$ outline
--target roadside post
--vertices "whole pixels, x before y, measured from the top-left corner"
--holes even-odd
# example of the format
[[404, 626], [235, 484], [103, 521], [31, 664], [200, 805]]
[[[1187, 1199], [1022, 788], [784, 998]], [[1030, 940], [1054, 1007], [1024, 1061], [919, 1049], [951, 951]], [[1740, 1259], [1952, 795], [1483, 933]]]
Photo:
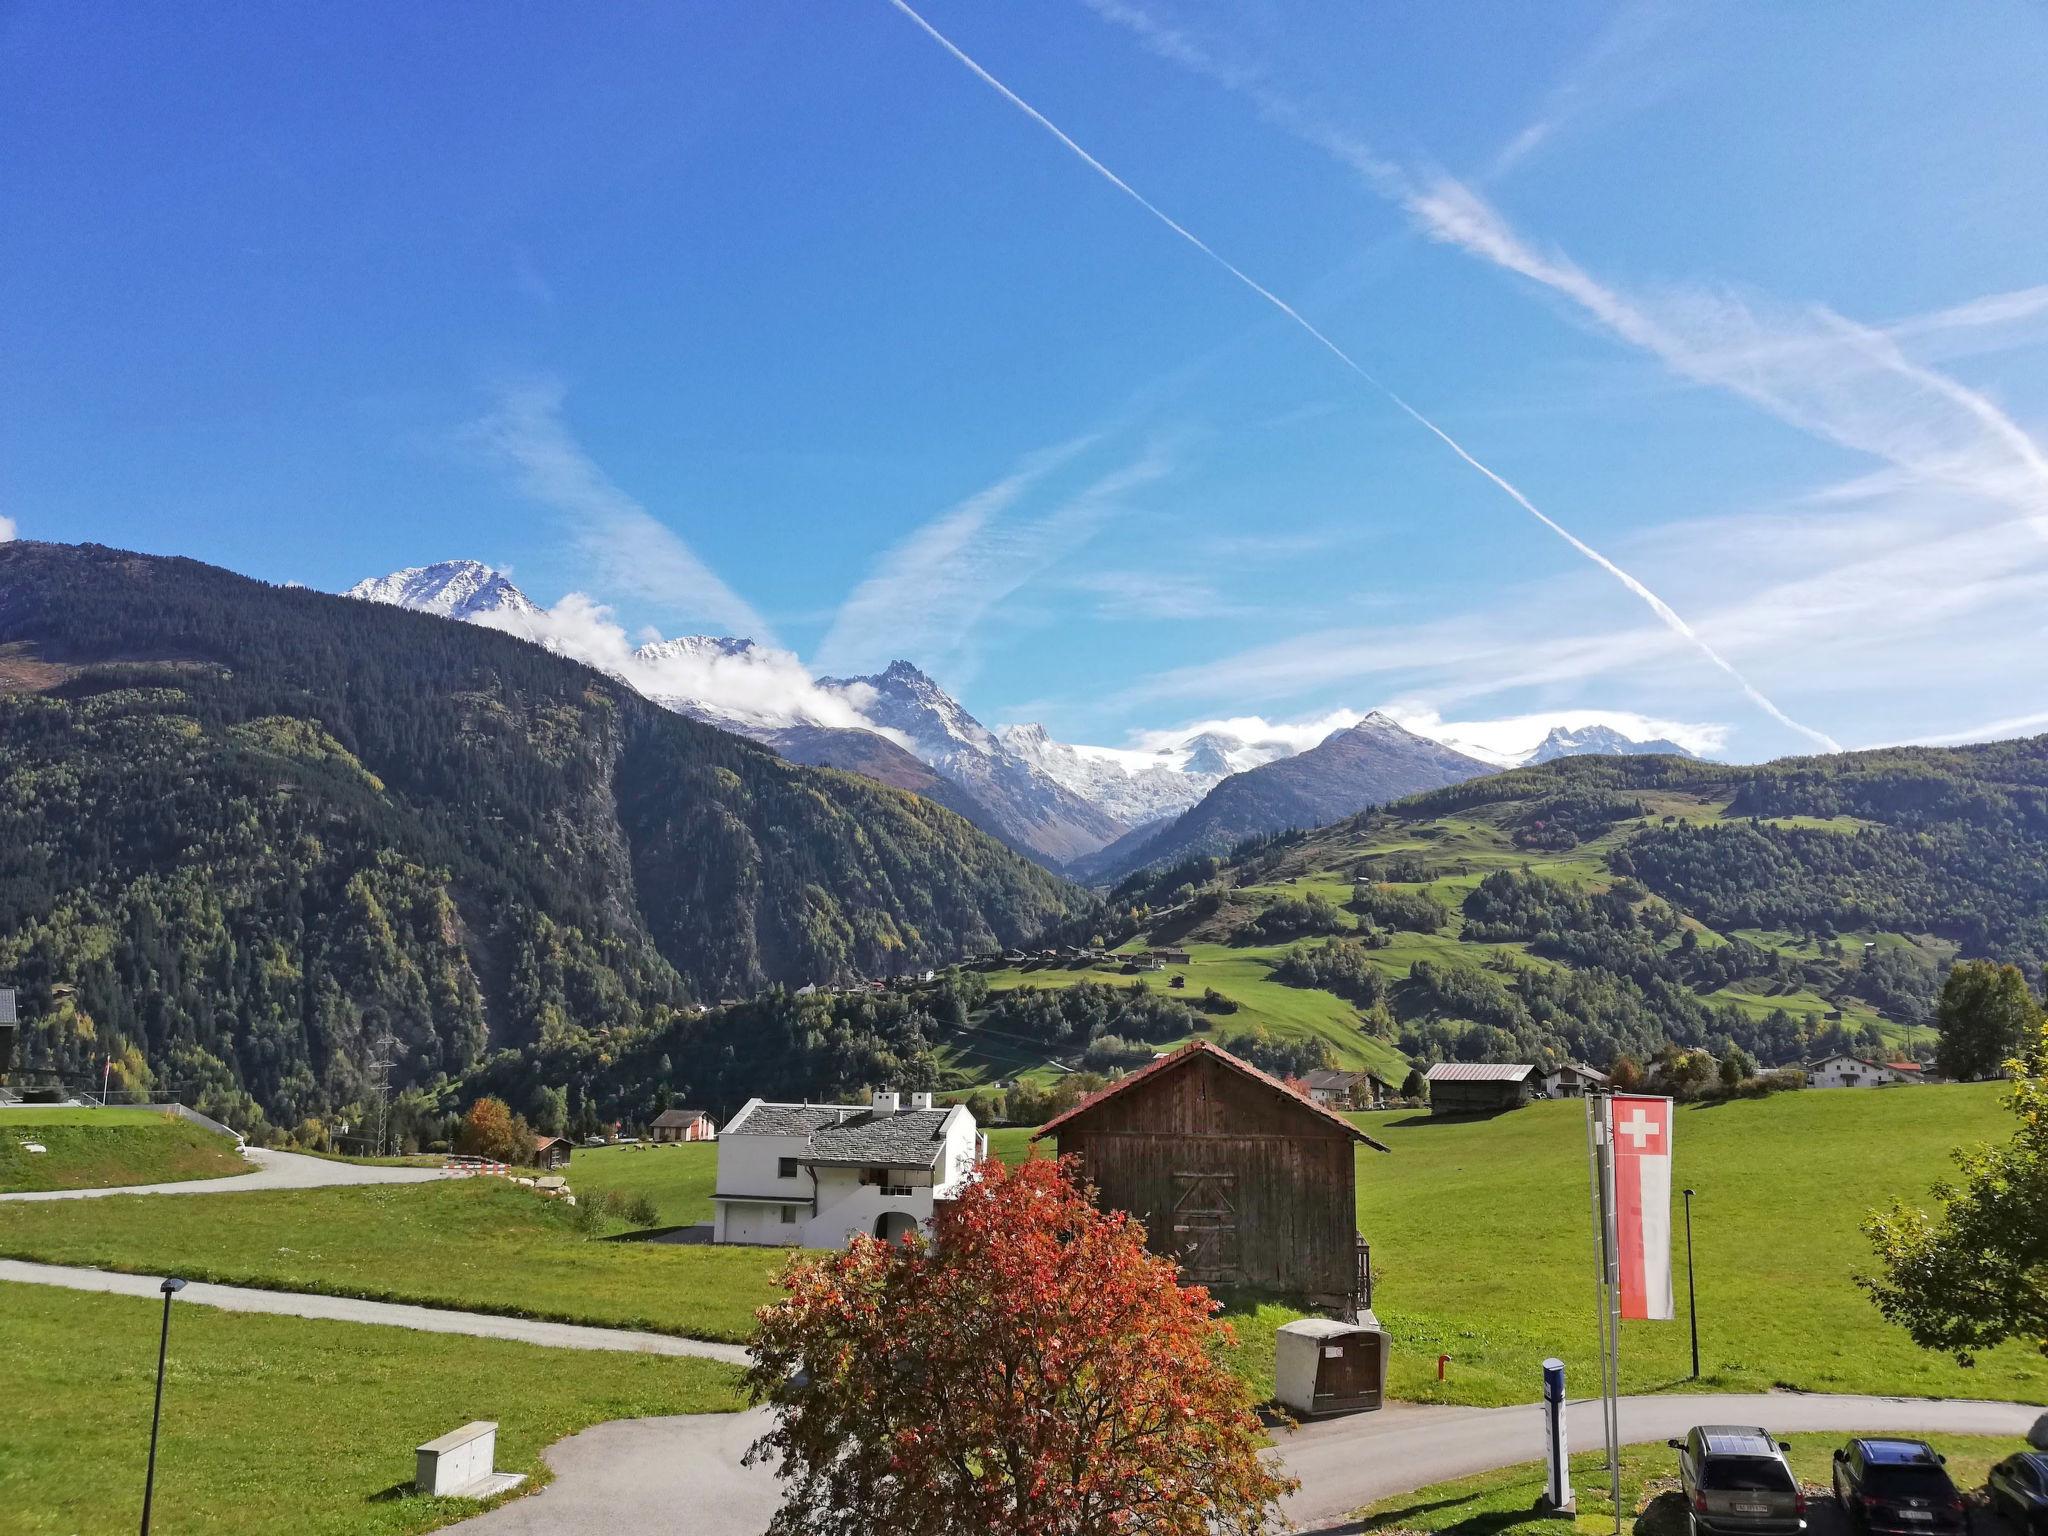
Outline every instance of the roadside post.
[[1700, 1362], [1693, 1252], [1691, 1205], [1695, 1190], [1686, 1187], [1683, 1191], [1686, 1240], [1689, 1315], [1691, 1334], [1691, 1349], [1692, 1379], [1697, 1380], [1700, 1375]]
[[167, 1278], [160, 1283], [164, 1304], [147, 1472], [140, 1530], [143, 1536], [150, 1536], [154, 1473], [157, 1451], [167, 1350], [167, 1343], [172, 1297], [187, 1284], [182, 1278]]
[[1570, 1476], [1566, 1420], [1565, 1366], [1561, 1360], [1554, 1357], [1543, 1361], [1543, 1405], [1546, 1436], [1546, 1457], [1547, 1473], [1545, 1503], [1552, 1512], [1571, 1514], [1577, 1512]]

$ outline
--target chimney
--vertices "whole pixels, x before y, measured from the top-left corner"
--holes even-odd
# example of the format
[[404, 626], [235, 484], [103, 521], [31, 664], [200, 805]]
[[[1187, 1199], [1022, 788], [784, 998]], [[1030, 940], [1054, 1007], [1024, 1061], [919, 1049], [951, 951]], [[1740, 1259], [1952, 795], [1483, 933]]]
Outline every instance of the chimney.
[[877, 1089], [873, 1092], [871, 1106], [875, 1111], [885, 1113], [896, 1113], [899, 1108], [899, 1095], [897, 1091]]
[[934, 1095], [928, 1091], [923, 1092], [913, 1092], [910, 1096], [910, 1108], [914, 1110], [929, 1110], [934, 1108]]

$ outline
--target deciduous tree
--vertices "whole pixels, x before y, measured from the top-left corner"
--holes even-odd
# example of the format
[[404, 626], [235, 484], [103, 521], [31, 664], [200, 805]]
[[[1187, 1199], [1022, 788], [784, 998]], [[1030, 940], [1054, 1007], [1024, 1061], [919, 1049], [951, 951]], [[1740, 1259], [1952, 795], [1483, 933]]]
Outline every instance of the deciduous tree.
[[457, 1142], [460, 1151], [500, 1162], [523, 1163], [533, 1159], [531, 1130], [523, 1118], [513, 1114], [502, 1100], [489, 1096], [476, 1100], [465, 1117]]
[[2020, 1125], [2008, 1146], [1958, 1149], [1954, 1154], [1963, 1182], [1937, 1184], [1932, 1192], [1944, 1207], [1937, 1217], [1895, 1202], [1889, 1212], [1872, 1215], [1863, 1228], [1873, 1243], [1884, 1273], [1859, 1280], [1886, 1317], [1906, 1328], [1920, 1346], [1950, 1353], [1967, 1366], [1977, 1353], [2011, 1339], [2027, 1339], [2048, 1355], [2048, 1028], [2041, 1028], [2027, 1058], [2010, 1063], [2018, 1079], [2008, 1102]]
[[1141, 1226], [1125, 1214], [1096, 1211], [1074, 1167], [1039, 1159], [1009, 1170], [994, 1161], [936, 1218], [934, 1243], [915, 1236], [890, 1245], [859, 1236], [846, 1251], [793, 1263], [782, 1279], [785, 1298], [762, 1311], [749, 1390], [776, 1411], [776, 1425], [749, 1453], [750, 1460], [777, 1460], [788, 1486], [770, 1536], [867, 1536], [878, 1528], [911, 1536], [1090, 1536], [1107, 1532], [1187, 1536], [1261, 1531], [1285, 1485], [1265, 1466], [1247, 1389], [1218, 1356], [1228, 1335], [1206, 1290], [1178, 1285], [1173, 1264], [1145, 1251]]
[[1944, 985], [1937, 1008], [1937, 1020], [1941, 1033], [1936, 1052], [1936, 1069], [1944, 1076], [1968, 1081], [1992, 1076], [2020, 1050], [2042, 1023], [2041, 1011], [2023, 974], [2016, 966], [1985, 961], [1963, 961], [1953, 967]]

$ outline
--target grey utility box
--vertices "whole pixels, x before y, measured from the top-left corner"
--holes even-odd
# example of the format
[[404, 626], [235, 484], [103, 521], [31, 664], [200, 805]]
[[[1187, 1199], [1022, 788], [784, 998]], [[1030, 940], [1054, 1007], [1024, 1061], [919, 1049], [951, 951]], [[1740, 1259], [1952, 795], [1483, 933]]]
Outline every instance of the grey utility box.
[[1311, 1318], [1285, 1324], [1276, 1331], [1276, 1397], [1281, 1404], [1299, 1416], [1307, 1417], [1375, 1410], [1383, 1405], [1391, 1338], [1368, 1309], [1356, 1324]]

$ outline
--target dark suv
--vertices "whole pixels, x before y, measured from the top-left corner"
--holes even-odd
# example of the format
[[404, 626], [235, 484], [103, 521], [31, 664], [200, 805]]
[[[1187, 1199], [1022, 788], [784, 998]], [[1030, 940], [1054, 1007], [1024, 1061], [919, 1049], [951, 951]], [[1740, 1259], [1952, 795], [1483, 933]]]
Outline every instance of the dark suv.
[[1785, 1447], [1757, 1427], [1711, 1425], [1694, 1427], [1685, 1438], [1667, 1442], [1678, 1451], [1683, 1492], [1689, 1506], [1691, 1529], [1698, 1536], [1795, 1536], [1806, 1529], [1804, 1496], [1785, 1458]]
[[1943, 1459], [1922, 1441], [1885, 1438], [1858, 1438], [1834, 1453], [1833, 1488], [1853, 1530], [1872, 1533], [1896, 1533], [1900, 1536], [1960, 1536], [1969, 1529], [1965, 1502], [1943, 1466]]

